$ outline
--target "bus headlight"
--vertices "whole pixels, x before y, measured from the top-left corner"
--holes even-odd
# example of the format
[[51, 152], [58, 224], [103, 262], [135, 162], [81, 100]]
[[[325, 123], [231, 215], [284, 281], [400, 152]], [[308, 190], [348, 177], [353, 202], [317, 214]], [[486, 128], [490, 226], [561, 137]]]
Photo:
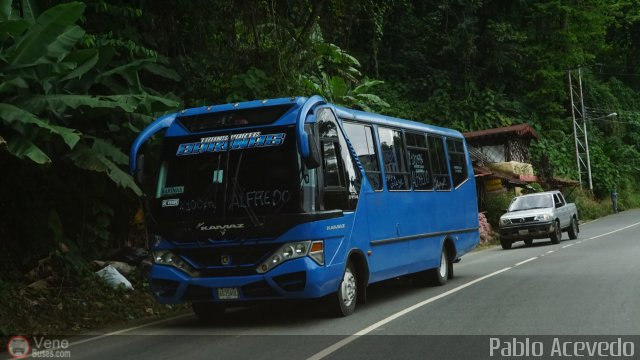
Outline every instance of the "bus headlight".
[[170, 251], [164, 250], [158, 251], [153, 251], [153, 261], [155, 264], [172, 266], [190, 275], [196, 276], [197, 274], [191, 266], [187, 263], [179, 256], [175, 254]]
[[507, 225], [511, 224], [511, 220], [507, 218], [504, 218], [500, 220], [500, 223], [503, 225]]
[[324, 244], [322, 240], [317, 241], [306, 241], [287, 243], [276, 250], [268, 259], [258, 266], [256, 270], [259, 273], [265, 273], [286, 261], [307, 256], [314, 260], [319, 265], [324, 265]]

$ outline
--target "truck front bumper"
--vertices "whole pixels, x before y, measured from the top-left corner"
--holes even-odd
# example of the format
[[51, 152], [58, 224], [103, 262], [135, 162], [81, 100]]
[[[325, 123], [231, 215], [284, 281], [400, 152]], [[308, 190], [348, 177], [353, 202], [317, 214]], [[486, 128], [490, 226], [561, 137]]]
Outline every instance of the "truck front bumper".
[[500, 230], [500, 235], [502, 239], [506, 239], [514, 241], [533, 239], [538, 239], [550, 237], [553, 233], [555, 229], [555, 221], [550, 221], [548, 222], [539, 222], [501, 227]]

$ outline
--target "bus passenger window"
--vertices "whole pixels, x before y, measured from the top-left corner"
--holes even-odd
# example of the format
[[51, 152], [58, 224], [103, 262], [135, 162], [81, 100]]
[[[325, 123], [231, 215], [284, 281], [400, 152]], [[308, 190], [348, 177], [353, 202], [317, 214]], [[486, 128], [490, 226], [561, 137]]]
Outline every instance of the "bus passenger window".
[[407, 133], [405, 135], [407, 143], [407, 149], [409, 157], [409, 166], [414, 190], [433, 190], [433, 185], [432, 172], [426, 138], [424, 134]]
[[466, 180], [468, 176], [467, 172], [466, 159], [464, 148], [462, 140], [458, 139], [452, 139], [450, 137], [447, 141], [447, 147], [452, 175], [454, 188], [462, 183]]
[[373, 141], [373, 136], [372, 127], [360, 124], [344, 122], [344, 129], [355, 151], [357, 156], [365, 171], [366, 176], [374, 190], [381, 190], [382, 188], [381, 171], [375, 145]]
[[429, 136], [429, 150], [431, 157], [431, 161], [433, 168], [433, 177], [435, 190], [450, 190], [451, 186], [447, 161], [442, 138], [439, 136]]
[[406, 166], [406, 162], [402, 134], [400, 131], [384, 128], [379, 128], [378, 132], [381, 146], [385, 175], [388, 190], [406, 190], [410, 189], [409, 176]]

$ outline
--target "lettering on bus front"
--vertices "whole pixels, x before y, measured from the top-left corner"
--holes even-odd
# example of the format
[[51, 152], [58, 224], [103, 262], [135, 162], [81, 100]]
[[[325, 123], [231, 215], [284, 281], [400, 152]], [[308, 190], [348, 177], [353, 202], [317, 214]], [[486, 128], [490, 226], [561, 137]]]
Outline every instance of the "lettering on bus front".
[[178, 210], [183, 212], [202, 211], [209, 212], [214, 214], [216, 210], [216, 205], [213, 200], [197, 199], [183, 199], [180, 203]]
[[206, 153], [214, 153], [226, 151], [230, 148], [230, 150], [239, 150], [252, 148], [281, 146], [284, 142], [285, 138], [285, 133], [267, 134], [263, 135], [259, 132], [250, 132], [252, 133], [235, 134], [222, 136], [208, 137], [201, 138], [200, 142], [183, 143], [178, 146], [176, 156], [181, 156], [194, 155]]
[[288, 202], [291, 200], [291, 194], [289, 190], [281, 189], [275, 189], [271, 190], [257, 190], [241, 192], [237, 194], [233, 194], [229, 209], [234, 210], [240, 208], [244, 208], [248, 207], [252, 208], [259, 207], [276, 207]]

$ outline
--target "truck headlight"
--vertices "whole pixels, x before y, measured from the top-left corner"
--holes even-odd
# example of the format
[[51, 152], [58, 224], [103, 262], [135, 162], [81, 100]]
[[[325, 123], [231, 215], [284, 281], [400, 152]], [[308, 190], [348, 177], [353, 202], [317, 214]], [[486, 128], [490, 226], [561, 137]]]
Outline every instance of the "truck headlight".
[[307, 256], [314, 260], [319, 265], [324, 265], [324, 244], [322, 240], [317, 241], [306, 241], [287, 243], [279, 248], [267, 258], [267, 260], [260, 264], [256, 270], [259, 273], [265, 273], [286, 261]]
[[507, 218], [502, 218], [504, 219], [500, 219], [501, 226], [502, 225], [507, 225], [511, 224], [511, 220]]
[[535, 217], [535, 221], [547, 221], [551, 220], [551, 216], [548, 214], [540, 214]]
[[166, 250], [153, 251], [153, 261], [155, 264], [171, 266], [176, 268], [190, 275], [195, 276], [197, 275], [197, 272], [186, 262], [179, 256], [170, 251]]

